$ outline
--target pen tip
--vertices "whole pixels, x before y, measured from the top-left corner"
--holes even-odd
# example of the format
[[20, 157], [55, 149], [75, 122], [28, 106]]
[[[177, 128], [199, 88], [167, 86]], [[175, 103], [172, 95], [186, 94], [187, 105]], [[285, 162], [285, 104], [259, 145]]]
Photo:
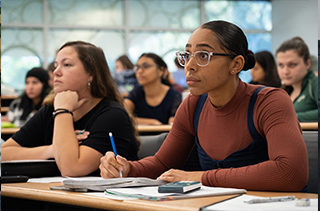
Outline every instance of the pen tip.
[[109, 136], [112, 136], [112, 134], [113, 133], [109, 132]]

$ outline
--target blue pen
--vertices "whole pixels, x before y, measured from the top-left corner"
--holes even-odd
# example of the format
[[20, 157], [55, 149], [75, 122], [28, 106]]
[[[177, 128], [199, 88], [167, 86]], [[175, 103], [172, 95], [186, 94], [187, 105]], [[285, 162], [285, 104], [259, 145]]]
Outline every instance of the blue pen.
[[85, 128], [84, 130], [80, 131], [78, 135], [80, 135], [84, 133], [85, 132]]
[[[113, 150], [113, 151], [115, 155], [116, 158], [117, 154], [117, 153], [114, 141], [113, 136], [111, 132], [109, 132], [109, 135]], [[122, 173], [123, 172], [119, 171], [120, 175], [120, 177], [122, 177]]]

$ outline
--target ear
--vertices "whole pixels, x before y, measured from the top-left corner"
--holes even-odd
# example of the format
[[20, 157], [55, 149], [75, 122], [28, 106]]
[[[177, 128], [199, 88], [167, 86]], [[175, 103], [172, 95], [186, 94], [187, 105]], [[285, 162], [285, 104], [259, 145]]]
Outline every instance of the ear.
[[92, 75], [90, 75], [88, 81], [92, 82], [93, 79]]
[[312, 60], [308, 59], [305, 64], [306, 64], [308, 71], [311, 65], [311, 61]]
[[161, 69], [161, 76], [162, 78], [166, 78], [169, 73], [168, 69], [163, 67], [161, 67], [160, 71]]
[[243, 56], [241, 55], [239, 55], [235, 57], [232, 61], [230, 65], [229, 71], [231, 75], [234, 75], [238, 73], [243, 69], [245, 62], [245, 60]]

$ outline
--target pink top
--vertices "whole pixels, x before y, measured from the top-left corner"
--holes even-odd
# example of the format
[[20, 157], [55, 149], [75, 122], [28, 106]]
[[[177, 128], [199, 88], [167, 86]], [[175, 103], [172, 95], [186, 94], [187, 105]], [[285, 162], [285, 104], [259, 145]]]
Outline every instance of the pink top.
[[[208, 186], [243, 188], [249, 190], [292, 191], [301, 191], [307, 183], [308, 177], [308, 158], [306, 146], [303, 139], [300, 125], [291, 100], [286, 92], [280, 89], [274, 88], [265, 88], [259, 92], [254, 109], [254, 123], [257, 130], [268, 141], [268, 152], [270, 160], [253, 165], [238, 168], [218, 169], [205, 171], [202, 177], [202, 184]], [[199, 143], [206, 153], [214, 160], [222, 160], [232, 153], [240, 149], [245, 148], [253, 141], [247, 126], [247, 113], [249, 101], [252, 94], [258, 86], [245, 83], [240, 81], [239, 85], [233, 98], [224, 106], [216, 109], [210, 102], [208, 97], [205, 103], [199, 119], [198, 130]], [[172, 129], [158, 152], [153, 156], [145, 158], [139, 161], [130, 162], [130, 172], [128, 176], [143, 176], [155, 178], [161, 175], [165, 171], [171, 168], [181, 168], [186, 160], [195, 142], [194, 138], [195, 134], [193, 124], [193, 118], [196, 105], [198, 101], [199, 97], [190, 94], [182, 103], [177, 111]]]

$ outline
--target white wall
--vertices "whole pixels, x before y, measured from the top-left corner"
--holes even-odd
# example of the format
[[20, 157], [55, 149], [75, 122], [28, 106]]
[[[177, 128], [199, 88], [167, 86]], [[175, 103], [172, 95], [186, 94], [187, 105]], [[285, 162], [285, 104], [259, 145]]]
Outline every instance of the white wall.
[[272, 0], [272, 17], [273, 21], [272, 38], [272, 52], [275, 53], [277, 49], [283, 42], [296, 36], [299, 36], [305, 41], [309, 48], [310, 54], [316, 56], [318, 55], [318, 4], [318, 0]]

